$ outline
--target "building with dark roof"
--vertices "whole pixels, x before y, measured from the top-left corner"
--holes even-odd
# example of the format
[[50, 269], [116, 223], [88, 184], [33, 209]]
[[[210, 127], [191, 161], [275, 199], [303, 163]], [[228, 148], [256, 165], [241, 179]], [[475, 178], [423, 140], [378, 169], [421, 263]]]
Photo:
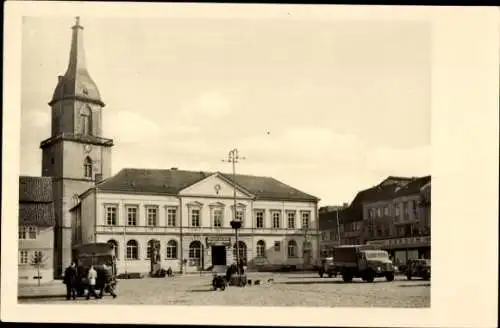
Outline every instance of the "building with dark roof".
[[376, 244], [390, 252], [397, 263], [406, 263], [407, 259], [430, 258], [430, 196], [431, 176], [414, 178], [402, 185], [385, 185], [377, 196], [363, 201], [363, 239], [370, 244]]
[[[385, 239], [394, 239], [393, 244], [399, 238], [422, 237], [415, 246], [420, 249], [420, 253], [416, 254], [414, 249], [410, 249], [410, 256], [430, 256], [430, 186], [431, 176], [417, 177], [407, 177], [389, 176], [378, 184], [357, 193], [350, 205], [341, 209], [323, 207], [319, 212], [319, 221], [321, 241], [321, 251], [324, 255], [331, 253], [331, 246], [339, 244], [353, 244], [376, 243], [383, 245]], [[409, 246], [413, 247], [409, 242], [397, 241], [399, 246], [383, 246], [394, 254], [392, 249], [401, 248], [406, 253]], [[405, 218], [405, 214], [413, 219], [408, 221], [399, 221], [400, 216]], [[400, 251], [397, 255], [401, 261], [406, 259]]]
[[53, 270], [54, 234], [55, 218], [53, 194], [52, 188], [53, 184], [52, 178], [44, 177], [19, 176], [19, 219], [18, 242], [18, 277], [20, 283], [30, 284], [51, 281], [54, 275]]
[[[218, 172], [205, 172], [174, 169], [123, 169], [115, 175], [98, 183], [95, 187], [81, 194], [72, 210], [74, 214], [74, 243], [107, 242], [113, 245], [118, 259], [124, 263], [127, 271], [148, 272], [151, 245], [159, 242], [165, 266], [174, 270], [191, 272], [211, 267], [213, 259], [212, 246], [216, 239], [227, 247], [230, 262], [237, 256], [234, 232], [229, 223], [235, 215], [243, 224], [239, 231], [239, 246], [240, 256], [248, 266], [265, 267], [289, 265], [298, 267], [311, 266], [316, 262], [318, 251], [317, 204], [319, 199], [269, 177], [242, 175], [236, 174], [234, 180], [232, 175]], [[236, 185], [236, 213], [233, 194]]]

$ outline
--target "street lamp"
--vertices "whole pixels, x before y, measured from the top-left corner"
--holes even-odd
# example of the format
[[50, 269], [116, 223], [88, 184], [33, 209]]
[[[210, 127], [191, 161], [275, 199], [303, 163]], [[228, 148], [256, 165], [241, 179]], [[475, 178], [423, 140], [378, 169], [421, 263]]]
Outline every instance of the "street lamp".
[[239, 154], [238, 149], [235, 148], [229, 151], [227, 160], [223, 160], [223, 162], [228, 162], [232, 163], [233, 187], [233, 197], [234, 205], [233, 216], [233, 220], [230, 222], [231, 226], [235, 231], [236, 252], [236, 256], [237, 272], [239, 278], [240, 276], [240, 267], [239, 248], [238, 231], [241, 227], [241, 221], [237, 217], [237, 203], [236, 180], [236, 175], [235, 164], [241, 159], [245, 159], [244, 157], [240, 157]]

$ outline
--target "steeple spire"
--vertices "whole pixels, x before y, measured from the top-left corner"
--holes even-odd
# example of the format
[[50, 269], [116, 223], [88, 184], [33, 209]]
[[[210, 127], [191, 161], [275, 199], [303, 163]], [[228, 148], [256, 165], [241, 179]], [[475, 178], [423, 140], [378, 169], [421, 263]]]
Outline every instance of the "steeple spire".
[[91, 101], [103, 106], [97, 86], [90, 76], [86, 64], [83, 37], [83, 27], [80, 23], [80, 18], [78, 15], [75, 19], [75, 23], [72, 27], [72, 36], [70, 53], [68, 66], [64, 76], [59, 76], [59, 81], [53, 96], [52, 101], [48, 104], [51, 105], [60, 100], [67, 99], [77, 99]]
[[85, 59], [85, 55], [83, 41], [83, 26], [80, 25], [80, 18], [78, 15], [75, 19], [75, 24], [72, 28], [72, 38], [70, 54], [69, 63], [66, 74], [64, 74], [68, 77], [73, 77], [78, 72], [83, 73], [89, 76], [86, 66]]

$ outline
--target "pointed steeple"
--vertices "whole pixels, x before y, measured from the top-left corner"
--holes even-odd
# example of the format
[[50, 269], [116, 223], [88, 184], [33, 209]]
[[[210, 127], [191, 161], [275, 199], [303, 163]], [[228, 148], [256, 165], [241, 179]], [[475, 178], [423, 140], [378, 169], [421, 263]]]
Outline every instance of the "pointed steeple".
[[75, 25], [72, 28], [72, 36], [70, 53], [68, 66], [64, 76], [59, 76], [59, 80], [51, 101], [48, 105], [51, 105], [58, 101], [66, 99], [75, 99], [97, 103], [102, 106], [105, 106], [101, 99], [99, 91], [96, 84], [91, 78], [86, 66], [85, 55], [83, 40], [83, 26], [80, 25], [80, 17], [76, 17]]

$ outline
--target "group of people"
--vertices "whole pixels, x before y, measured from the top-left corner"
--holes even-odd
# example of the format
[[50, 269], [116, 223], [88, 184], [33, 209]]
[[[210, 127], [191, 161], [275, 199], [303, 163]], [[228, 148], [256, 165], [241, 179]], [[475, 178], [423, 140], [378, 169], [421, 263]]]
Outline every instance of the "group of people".
[[[107, 292], [115, 299], [117, 296], [114, 290], [114, 282], [109, 271], [109, 269], [104, 263], [102, 266], [102, 270], [98, 270], [102, 277], [99, 277], [98, 271], [91, 264], [88, 271], [85, 275], [85, 272], [76, 266], [75, 261], [65, 270], [63, 282], [66, 286], [66, 299], [68, 300], [72, 299], [75, 300], [78, 293], [78, 289], [82, 287], [84, 278], [88, 280], [87, 288], [88, 291], [86, 297], [87, 301], [91, 297], [98, 298], [102, 298], [104, 293]], [[96, 289], [100, 290], [99, 296], [96, 292]]]

